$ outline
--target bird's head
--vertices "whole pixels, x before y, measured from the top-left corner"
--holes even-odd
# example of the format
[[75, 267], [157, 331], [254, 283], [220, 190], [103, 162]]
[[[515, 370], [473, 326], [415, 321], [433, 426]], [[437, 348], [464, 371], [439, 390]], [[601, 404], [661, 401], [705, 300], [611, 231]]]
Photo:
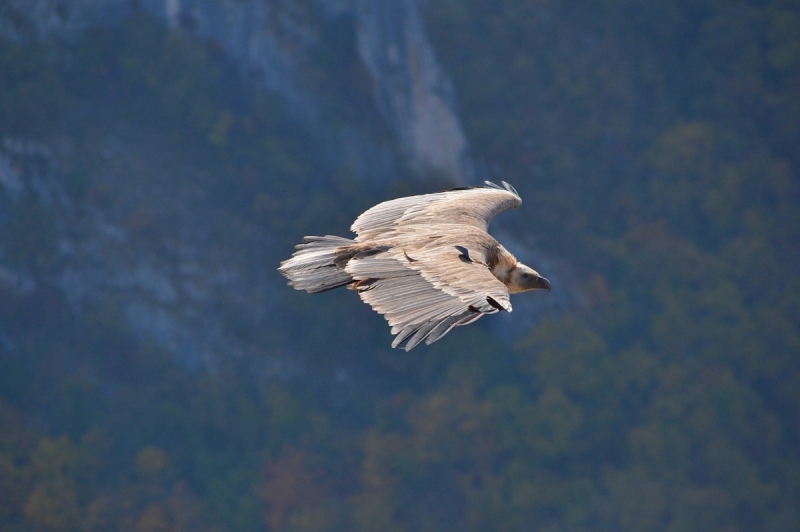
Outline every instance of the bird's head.
[[531, 268], [521, 263], [517, 263], [516, 267], [510, 272], [508, 287], [510, 293], [518, 293], [538, 289], [545, 289], [550, 291], [551, 285], [549, 281]]

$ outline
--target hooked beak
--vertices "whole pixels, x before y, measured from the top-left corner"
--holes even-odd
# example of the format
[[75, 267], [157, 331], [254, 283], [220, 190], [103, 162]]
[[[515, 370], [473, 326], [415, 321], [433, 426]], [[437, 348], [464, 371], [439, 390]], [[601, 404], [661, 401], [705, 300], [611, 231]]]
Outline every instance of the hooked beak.
[[540, 289], [545, 289], [549, 292], [551, 289], [551, 284], [548, 279], [547, 279], [543, 277], [539, 277], [537, 280], [538, 285]]

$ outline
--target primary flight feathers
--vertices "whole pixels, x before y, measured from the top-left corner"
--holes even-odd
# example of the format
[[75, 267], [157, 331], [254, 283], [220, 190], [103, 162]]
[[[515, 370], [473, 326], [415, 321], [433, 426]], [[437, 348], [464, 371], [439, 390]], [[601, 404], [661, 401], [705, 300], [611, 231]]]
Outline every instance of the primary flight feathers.
[[485, 186], [456, 189], [437, 193], [400, 198], [378, 204], [360, 215], [350, 228], [358, 236], [353, 240], [335, 236], [306, 236], [291, 258], [281, 263], [279, 270], [294, 288], [312, 293], [322, 292], [345, 285], [357, 291], [361, 299], [386, 318], [395, 337], [391, 347], [403, 347], [408, 351], [424, 340], [427, 345], [441, 338], [456, 326], [470, 324], [486, 314], [512, 310], [508, 294], [537, 289], [550, 289], [549, 281], [522, 263], [487, 233], [489, 223], [498, 213], [521, 206], [521, 199], [515, 189], [503, 181], [503, 188], [487, 181]]

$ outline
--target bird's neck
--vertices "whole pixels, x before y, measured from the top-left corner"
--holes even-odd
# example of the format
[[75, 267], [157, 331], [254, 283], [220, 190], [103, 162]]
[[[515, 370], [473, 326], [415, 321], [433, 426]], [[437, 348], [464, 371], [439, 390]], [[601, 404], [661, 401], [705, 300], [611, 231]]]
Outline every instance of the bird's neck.
[[490, 255], [488, 265], [490, 270], [496, 278], [508, 286], [512, 274], [517, 264], [516, 258], [501, 245], [498, 245], [497, 249]]

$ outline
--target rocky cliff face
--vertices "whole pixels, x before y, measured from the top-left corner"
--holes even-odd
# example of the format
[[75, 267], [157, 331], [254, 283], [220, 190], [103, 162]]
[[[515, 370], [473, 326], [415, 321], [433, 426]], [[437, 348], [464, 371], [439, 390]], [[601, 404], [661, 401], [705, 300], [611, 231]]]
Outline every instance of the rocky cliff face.
[[[172, 353], [187, 367], [213, 368], [218, 361], [252, 354], [266, 373], [286, 375], [298, 371], [297, 340], [281, 326], [284, 282], [274, 269], [301, 237], [304, 217], [309, 231], [345, 231], [351, 220], [373, 200], [365, 181], [386, 182], [408, 167], [419, 175], [459, 184], [472, 179], [465, 141], [454, 107], [453, 88], [436, 61], [413, 0], [286, 0], [278, 1], [144, 0], [135, 5], [127, 0], [9, 0], [0, 6], [0, 36], [20, 42], [52, 39], [74, 43], [89, 27], [120, 25], [141, 8], [175, 31], [197, 36], [235, 60], [241, 71], [254, 76], [261, 91], [278, 95], [285, 114], [307, 134], [293, 162], [270, 141], [202, 156], [224, 144], [227, 129], [248, 130], [254, 121], [245, 111], [235, 119], [223, 108], [210, 135], [200, 139], [201, 148], [185, 146], [184, 132], [161, 110], [131, 113], [127, 101], [81, 101], [43, 136], [13, 131], [0, 140], [0, 291], [25, 299], [50, 290], [60, 294], [77, 315], [99, 307], [114, 309], [134, 332]], [[354, 330], [367, 343], [388, 348], [389, 336], [383, 321], [354, 297], [340, 294], [312, 309], [296, 309], [321, 337], [346, 350]], [[315, 189], [347, 188], [348, 175], [358, 180], [351, 204], [333, 204]], [[305, 158], [314, 160], [294, 188], [281, 199], [282, 180], [296, 181], [290, 171], [274, 170]], [[533, 309], [493, 320], [504, 335], [511, 337], [515, 320], [535, 319]], [[345, 305], [340, 325], [314, 323], [313, 311], [333, 315], [332, 305]], [[364, 99], [351, 114], [326, 115], [331, 105], [348, 105], [348, 99]], [[314, 84], [321, 53], [329, 68], [348, 70], [323, 76], [322, 86]], [[14, 223], [39, 239], [34, 243], [14, 242]], [[364, 107], [373, 109], [362, 122], [383, 121], [378, 136], [360, 121]], [[0, 341], [13, 345], [13, 334], [0, 324]], [[313, 306], [300, 294], [291, 293], [291, 304]], [[346, 354], [328, 357], [327, 365], [346, 358]], [[219, 200], [225, 194], [242, 196], [234, 201]], [[323, 223], [309, 223], [307, 217], [325, 217]], [[344, 94], [330, 101], [324, 98], [337, 91]], [[341, 375], [341, 368], [331, 367], [331, 374]], [[269, 185], [259, 190], [258, 179]]]
[[320, 28], [338, 17], [349, 17], [354, 23], [344, 29], [355, 33], [359, 60], [368, 72], [373, 101], [381, 117], [396, 138], [400, 154], [412, 171], [423, 178], [434, 175], [454, 183], [464, 183], [473, 178], [466, 143], [456, 111], [452, 84], [441, 69], [425, 33], [415, 0], [249, 0], [229, 1], [207, 0], [78, 0], [8, 0], [0, 9], [0, 35], [16, 40], [56, 38], [74, 40], [86, 27], [114, 24], [140, 8], [163, 21], [176, 31], [188, 32], [217, 43], [244, 68], [255, 75], [265, 88], [281, 96], [295, 115], [310, 127], [320, 129], [323, 135], [334, 137], [338, 146], [330, 156], [351, 163], [368, 179], [382, 180], [396, 166], [385, 147], [376, 146], [367, 135], [357, 135], [357, 128], [341, 127], [332, 132], [319, 118], [319, 106], [302, 82], [312, 49], [321, 44]]
[[472, 169], [467, 158], [466, 142], [454, 106], [455, 98], [452, 84], [437, 63], [433, 50], [425, 34], [421, 18], [414, 0], [379, 2], [368, 0], [344, 0], [332, 3], [334, 12], [349, 12], [355, 15], [357, 22], [359, 53], [373, 80], [374, 98], [382, 117], [392, 126], [417, 172], [424, 175], [428, 171], [438, 172], [456, 182], [470, 181]]

